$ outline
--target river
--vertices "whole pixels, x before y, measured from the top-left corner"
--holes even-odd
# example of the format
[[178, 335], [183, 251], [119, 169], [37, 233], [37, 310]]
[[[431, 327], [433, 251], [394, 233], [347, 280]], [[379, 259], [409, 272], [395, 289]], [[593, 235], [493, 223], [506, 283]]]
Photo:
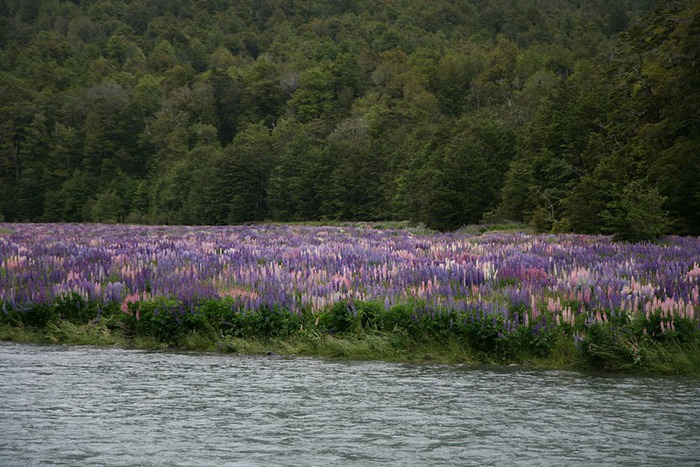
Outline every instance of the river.
[[373, 362], [346, 362], [321, 359], [163, 352], [72, 346], [40, 346], [0, 342], [0, 466], [55, 465], [148, 466], [229, 465], [363, 465], [697, 465], [700, 461], [700, 379], [581, 374], [577, 372]]

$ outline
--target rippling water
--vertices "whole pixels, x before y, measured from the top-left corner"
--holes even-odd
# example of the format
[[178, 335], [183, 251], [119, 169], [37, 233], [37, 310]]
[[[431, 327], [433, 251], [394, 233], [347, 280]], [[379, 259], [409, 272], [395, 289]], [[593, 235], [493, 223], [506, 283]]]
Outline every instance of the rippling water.
[[340, 362], [316, 359], [171, 353], [69, 346], [44, 347], [0, 342], [0, 465], [324, 465], [583, 465], [694, 465], [700, 462], [700, 381], [695, 379], [598, 376], [559, 371], [497, 370], [451, 366]]

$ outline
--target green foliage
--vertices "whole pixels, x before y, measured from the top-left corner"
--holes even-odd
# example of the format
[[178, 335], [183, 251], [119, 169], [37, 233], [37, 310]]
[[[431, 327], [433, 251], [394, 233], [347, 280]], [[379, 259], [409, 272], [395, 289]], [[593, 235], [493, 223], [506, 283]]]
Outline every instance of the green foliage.
[[[56, 300], [52, 305], [9, 310], [6, 302], [0, 315], [0, 338], [7, 339], [110, 345], [116, 343], [162, 348], [167, 347], [265, 353], [272, 347], [284, 353], [353, 358], [376, 358], [405, 360], [434, 358], [450, 362], [461, 361], [492, 363], [531, 363], [561, 367], [576, 367], [602, 371], [693, 374], [700, 373], [700, 330], [695, 321], [675, 316], [674, 325], [658, 311], [647, 317], [643, 314], [633, 316], [621, 311], [609, 315], [608, 321], [590, 324], [581, 316], [574, 325], [554, 326], [551, 317], [541, 316], [526, 326], [512, 327], [503, 316], [482, 316], [476, 312], [459, 313], [425, 309], [425, 304], [417, 302], [396, 305], [387, 310], [378, 302], [340, 302], [319, 313], [304, 312], [292, 313], [286, 310], [264, 308], [255, 312], [243, 310], [231, 299], [206, 301], [190, 308], [178, 301], [162, 298], [155, 300], [130, 303], [125, 313], [117, 302], [101, 306], [86, 302], [78, 295], [72, 294]], [[510, 311], [510, 316], [527, 312], [526, 307], [518, 307]]]
[[616, 239], [635, 242], [654, 240], [668, 232], [670, 225], [667, 213], [663, 209], [664, 199], [655, 188], [648, 188], [640, 181], [634, 181], [624, 189], [619, 200], [608, 205], [608, 209], [601, 214], [607, 220]]
[[648, 320], [644, 315], [632, 317], [623, 312], [610, 317], [610, 323], [596, 323], [585, 328], [579, 344], [580, 354], [588, 367], [596, 370], [650, 372], [657, 373], [692, 372], [698, 363], [697, 358], [693, 357], [700, 345], [700, 331], [695, 323], [687, 319], [675, 317], [674, 330], [663, 330], [661, 324], [664, 320], [659, 312], [652, 314]]
[[351, 309], [350, 304], [343, 302], [338, 302], [327, 312], [320, 315], [318, 320], [318, 324], [332, 334], [341, 334], [350, 332], [355, 326], [357, 322], [356, 310]]
[[380, 322], [380, 329], [391, 332], [398, 333], [402, 332], [411, 335], [416, 333], [417, 329], [417, 321], [413, 314], [413, 309], [411, 306], [398, 304], [392, 307], [382, 315]]
[[[143, 302], [135, 304], [130, 304], [129, 309], [134, 314], [125, 319], [131, 327], [134, 332], [140, 335], [146, 335], [154, 338], [161, 342], [175, 344], [177, 340], [185, 331], [182, 321], [185, 312], [176, 302], [160, 301], [158, 302]], [[138, 311], [138, 318], [135, 312]]]
[[299, 88], [295, 90], [289, 102], [289, 106], [291, 111], [300, 121], [304, 122], [323, 117], [333, 108], [333, 80], [329, 72], [318, 68], [312, 68], [303, 73], [300, 80]]
[[403, 172], [397, 184], [401, 191], [394, 196], [394, 202], [400, 212], [405, 212], [409, 218], [437, 230], [454, 230], [466, 224], [477, 224], [487, 210], [495, 208], [498, 195], [503, 185], [505, 171], [515, 152], [515, 135], [505, 126], [489, 121], [483, 122], [463, 118], [453, 130], [429, 133], [429, 139], [419, 143], [419, 138], [424, 136], [425, 128], [416, 130], [415, 143], [422, 145], [421, 152], [401, 168]]
[[[503, 192], [498, 212], [507, 218], [528, 220], [540, 230], [571, 230], [584, 233], [610, 233], [621, 239], [633, 241], [651, 240], [665, 233], [697, 234], [696, 219], [698, 192], [697, 177], [692, 176], [691, 164], [697, 165], [695, 146], [697, 140], [698, 124], [687, 104], [698, 92], [690, 83], [697, 83], [697, 75], [688, 61], [698, 53], [686, 44], [697, 42], [695, 31], [698, 5], [685, 1], [660, 2], [656, 9], [623, 33], [615, 46], [618, 53], [615, 57], [602, 55], [575, 63], [571, 75], [557, 86], [543, 102], [525, 134], [519, 156], [512, 164]], [[620, 28], [619, 13], [612, 12], [609, 19], [612, 29]]]
[[72, 293], [56, 299], [55, 303], [44, 305], [34, 305], [13, 309], [8, 307], [7, 303], [1, 306], [6, 312], [0, 313], [0, 321], [8, 324], [19, 325], [41, 328], [45, 327], [51, 323], [63, 320], [76, 324], [83, 324], [98, 317], [101, 312], [96, 303], [89, 303], [76, 293]]
[[[650, 238], [669, 227], [671, 233], [700, 234], [698, 164], [698, 49], [698, 2], [625, 0], [614, 5], [597, 0], [582, 8], [573, 0], [533, 9], [525, 3], [490, 0], [391, 2], [314, 2], [302, 6], [271, 0], [248, 2], [67, 2], [42, 7], [36, 2], [15, 2], [3, 11], [0, 31], [0, 217], [8, 221], [80, 221], [215, 224], [257, 221], [348, 220], [408, 220], [446, 231], [489, 218], [531, 223], [536, 229], [617, 234], [621, 238]], [[638, 181], [654, 188], [637, 198], [623, 188]], [[646, 202], [647, 219], [629, 203]], [[651, 218], [652, 231], [633, 233]]]
[[162, 299], [161, 300], [141, 302], [129, 304], [129, 314], [123, 313], [118, 317], [134, 335], [153, 339], [159, 343], [176, 346], [189, 334], [196, 332], [214, 339], [221, 337], [234, 338], [284, 338], [298, 332], [302, 324], [302, 317], [284, 310], [264, 308], [255, 312], [238, 310], [231, 300], [205, 302], [195, 308], [187, 309], [179, 301]]
[[317, 219], [320, 211], [319, 186], [318, 182], [322, 169], [324, 126], [320, 121], [310, 122], [304, 125], [295, 119], [282, 119], [272, 133], [273, 151], [278, 155], [270, 175], [268, 192], [269, 210], [269, 218], [281, 221], [307, 221]]

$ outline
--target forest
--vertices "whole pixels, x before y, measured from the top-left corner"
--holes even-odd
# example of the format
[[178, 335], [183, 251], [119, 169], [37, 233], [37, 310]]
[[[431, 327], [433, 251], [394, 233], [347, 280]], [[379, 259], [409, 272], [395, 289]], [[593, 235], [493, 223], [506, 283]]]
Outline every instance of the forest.
[[474, 223], [520, 222], [543, 232], [599, 233], [630, 241], [650, 240], [666, 234], [700, 235], [700, 3], [692, 0], [372, 0], [125, 0], [0, 0], [0, 221], [218, 225], [257, 222], [342, 221], [408, 221], [446, 232]]

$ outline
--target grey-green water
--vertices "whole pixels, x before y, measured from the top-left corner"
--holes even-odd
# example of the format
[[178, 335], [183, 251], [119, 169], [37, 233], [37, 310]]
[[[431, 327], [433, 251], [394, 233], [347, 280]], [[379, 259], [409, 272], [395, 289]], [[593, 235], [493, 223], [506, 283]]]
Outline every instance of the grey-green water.
[[50, 347], [0, 343], [0, 465], [165, 465], [505, 465], [696, 465], [700, 460], [700, 380], [690, 379], [583, 375], [574, 372], [509, 369], [479, 369], [456, 366], [411, 365], [371, 362], [354, 363], [302, 358], [188, 354], [64, 346]]

